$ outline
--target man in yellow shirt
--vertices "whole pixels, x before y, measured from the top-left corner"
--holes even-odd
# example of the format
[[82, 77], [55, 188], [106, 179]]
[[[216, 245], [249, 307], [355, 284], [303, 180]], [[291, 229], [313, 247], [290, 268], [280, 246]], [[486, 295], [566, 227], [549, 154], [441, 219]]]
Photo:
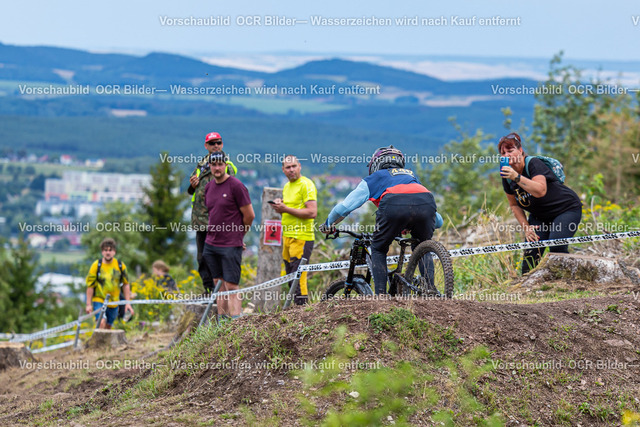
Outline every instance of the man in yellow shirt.
[[[309, 260], [314, 244], [314, 219], [317, 215], [317, 191], [313, 181], [301, 175], [301, 166], [299, 161], [295, 156], [286, 155], [282, 163], [282, 169], [289, 181], [283, 188], [283, 199], [276, 199], [272, 205], [275, 211], [282, 214], [282, 226], [284, 239], [283, 246], [283, 257], [285, 265], [286, 274], [296, 271], [303, 257]], [[298, 305], [308, 304], [307, 273], [303, 272], [299, 281], [300, 287], [296, 293], [294, 302]]]
[[[120, 283], [124, 283], [122, 289], [124, 294], [125, 300], [130, 301], [130, 288], [124, 263], [120, 262], [115, 258], [116, 250], [116, 244], [114, 240], [110, 238], [105, 238], [100, 245], [102, 253], [102, 259], [95, 261], [92, 265], [86, 278], [87, 287], [86, 296], [86, 306], [85, 311], [89, 313], [103, 306], [106, 295], [109, 295], [110, 302], [120, 301]], [[107, 304], [107, 309], [99, 327], [109, 329], [111, 328], [118, 315], [118, 305]], [[124, 309], [134, 315], [134, 310], [130, 304], [126, 304]], [[96, 316], [96, 322], [99, 317], [99, 312]]]

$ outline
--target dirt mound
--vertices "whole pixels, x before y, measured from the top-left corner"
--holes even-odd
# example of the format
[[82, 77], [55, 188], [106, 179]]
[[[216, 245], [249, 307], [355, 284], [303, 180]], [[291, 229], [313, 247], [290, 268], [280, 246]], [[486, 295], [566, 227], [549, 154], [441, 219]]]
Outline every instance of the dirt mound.
[[[86, 370], [85, 381], [60, 379], [55, 387], [46, 386], [25, 405], [17, 371], [8, 371], [15, 385], [0, 385], [2, 424], [41, 420], [48, 406], [46, 421], [73, 419], [90, 425], [102, 423], [137, 424], [154, 421], [163, 424], [180, 419], [187, 423], [280, 424], [320, 423], [329, 417], [364, 409], [380, 412], [385, 406], [385, 395], [398, 397], [404, 408], [384, 412], [383, 423], [402, 421], [417, 425], [432, 425], [438, 420], [449, 420], [457, 425], [479, 425], [495, 416], [508, 425], [555, 425], [577, 423], [584, 425], [620, 425], [623, 410], [640, 411], [640, 303], [635, 294], [535, 304], [513, 304], [459, 300], [446, 301], [394, 299], [383, 301], [340, 300], [297, 308], [273, 315], [247, 316], [220, 327], [200, 331], [149, 366], [139, 365], [134, 369]], [[382, 380], [392, 386], [394, 379], [410, 381], [394, 392], [387, 390], [367, 401], [363, 395], [376, 384], [359, 389], [359, 381], [369, 381], [377, 371], [392, 374]], [[56, 397], [56, 391], [74, 395]], [[321, 378], [310, 382], [312, 372]], [[336, 369], [335, 361], [345, 362]]]

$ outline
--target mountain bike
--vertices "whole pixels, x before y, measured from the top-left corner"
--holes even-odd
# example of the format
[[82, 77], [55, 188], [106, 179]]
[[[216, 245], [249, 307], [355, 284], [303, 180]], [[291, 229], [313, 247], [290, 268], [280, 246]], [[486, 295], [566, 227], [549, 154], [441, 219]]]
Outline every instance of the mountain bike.
[[[400, 252], [397, 265], [393, 270], [389, 269], [387, 275], [390, 295], [415, 295], [424, 297], [445, 298], [451, 298], [453, 294], [453, 270], [449, 253], [443, 245], [433, 240], [428, 240], [418, 244], [412, 252], [403, 274], [404, 258], [407, 247], [419, 242], [415, 239], [397, 236], [395, 240], [400, 246]], [[371, 247], [372, 233], [356, 233], [342, 229], [337, 229], [327, 235], [326, 239], [335, 239], [343, 235], [349, 235], [355, 238], [352, 244], [349, 259], [349, 268], [346, 277], [333, 281], [322, 296], [323, 300], [339, 297], [347, 298], [353, 295], [374, 295], [371, 286], [372, 270]], [[367, 267], [366, 274], [355, 274], [356, 267]]]

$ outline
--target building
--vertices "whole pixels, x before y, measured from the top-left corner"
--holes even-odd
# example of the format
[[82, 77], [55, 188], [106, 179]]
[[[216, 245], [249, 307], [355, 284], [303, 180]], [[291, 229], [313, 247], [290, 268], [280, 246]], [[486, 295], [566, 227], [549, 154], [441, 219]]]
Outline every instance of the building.
[[61, 179], [45, 179], [45, 201], [69, 201], [77, 203], [89, 202], [94, 203], [102, 203], [115, 201], [128, 202], [136, 202], [144, 198], [143, 188], [149, 186], [151, 181], [151, 176], [147, 174], [129, 174], [105, 173], [82, 171], [65, 171]]

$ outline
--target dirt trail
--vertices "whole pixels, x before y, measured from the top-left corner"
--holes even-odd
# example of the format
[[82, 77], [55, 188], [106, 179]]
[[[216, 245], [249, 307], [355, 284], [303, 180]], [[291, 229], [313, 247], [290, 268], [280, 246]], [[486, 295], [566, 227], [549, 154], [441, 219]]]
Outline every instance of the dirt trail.
[[[54, 425], [76, 422], [80, 425], [135, 425], [152, 422], [164, 425], [231, 424], [251, 424], [257, 421], [287, 425], [299, 425], [302, 412], [299, 393], [314, 394], [289, 368], [300, 367], [302, 362], [323, 361], [332, 354], [338, 328], [346, 325], [348, 339], [357, 352], [352, 356], [353, 366], [395, 366], [399, 360], [407, 360], [430, 371], [439, 397], [437, 404], [412, 413], [408, 421], [415, 425], [433, 425], [433, 407], [448, 408], [454, 413], [461, 414], [460, 404], [449, 396], [451, 385], [450, 373], [436, 363], [439, 359], [460, 357], [481, 345], [489, 349], [492, 369], [480, 378], [469, 391], [482, 406], [485, 414], [499, 412], [507, 425], [619, 425], [622, 409], [640, 410], [640, 302], [635, 294], [629, 294], [533, 304], [518, 304], [459, 300], [445, 301], [406, 300], [370, 301], [345, 300], [314, 304], [309, 308], [297, 307], [280, 314], [244, 317], [230, 325], [229, 339], [207, 344], [203, 353], [210, 366], [176, 372], [166, 388], [154, 397], [138, 402], [132, 409], [114, 407], [114, 402], [121, 393], [153, 374], [158, 357], [142, 358], [170, 341], [171, 333], [135, 337], [127, 347], [110, 354], [59, 352], [40, 356], [41, 362], [59, 363], [77, 361], [90, 365], [85, 369], [45, 366], [41, 369], [12, 369], [0, 374], [0, 425], [42, 422]], [[424, 339], [410, 342], [397, 330], [376, 330], [370, 319], [374, 313], [401, 313], [411, 312], [430, 329]], [[333, 395], [325, 397], [314, 396], [317, 411], [307, 419], [320, 423], [330, 409], [344, 405], [344, 397]], [[477, 425], [474, 420], [460, 415], [455, 421], [462, 425]], [[406, 401], [419, 406], [419, 396], [409, 396]], [[356, 368], [344, 371], [345, 379], [355, 372]]]

